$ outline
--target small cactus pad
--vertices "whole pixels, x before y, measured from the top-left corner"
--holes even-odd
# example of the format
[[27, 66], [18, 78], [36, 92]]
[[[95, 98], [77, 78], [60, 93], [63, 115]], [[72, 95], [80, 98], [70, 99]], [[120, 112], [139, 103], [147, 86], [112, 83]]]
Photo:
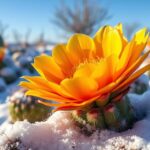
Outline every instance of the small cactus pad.
[[25, 90], [23, 90], [21, 89], [13, 94], [12, 96], [8, 98], [8, 106], [9, 110], [10, 118], [12, 122], [19, 121], [27, 120], [32, 123], [37, 121], [41, 121], [47, 118], [50, 112], [50, 108], [38, 103], [36, 97], [26, 96], [25, 95]]
[[[93, 105], [93, 108], [90, 109], [85, 111], [86, 110], [76, 110], [72, 111], [72, 115], [74, 120], [78, 123], [79, 127], [86, 127], [84, 126], [89, 125], [92, 127], [92, 131], [94, 129], [108, 129], [119, 132], [122, 131], [127, 130], [125, 129], [131, 128], [135, 120], [135, 116], [136, 116], [133, 108], [130, 103], [129, 99], [127, 97], [123, 97], [121, 100], [109, 103], [109, 104], [103, 107], [99, 107], [99, 104]], [[88, 132], [88, 129], [87, 130]]]

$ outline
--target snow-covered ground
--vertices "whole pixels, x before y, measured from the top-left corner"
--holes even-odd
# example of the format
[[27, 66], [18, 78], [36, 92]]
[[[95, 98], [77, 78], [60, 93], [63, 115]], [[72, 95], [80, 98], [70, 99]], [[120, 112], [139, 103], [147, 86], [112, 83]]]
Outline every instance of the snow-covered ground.
[[[128, 94], [129, 97], [134, 107], [139, 114], [144, 114], [147, 116], [143, 120], [136, 122], [133, 128], [124, 132], [120, 133], [116, 133], [111, 131], [105, 130], [100, 132], [96, 131], [90, 136], [86, 136], [81, 133], [78, 127], [74, 126], [74, 125], [69, 112], [57, 112], [52, 115], [49, 119], [45, 121], [32, 124], [26, 121], [20, 122], [16, 122], [15, 124], [11, 124], [7, 122], [1, 125], [0, 130], [0, 146], [4, 149], [8, 149], [8, 143], [14, 142], [12, 141], [18, 140], [18, 147], [23, 150], [31, 148], [37, 150], [99, 150], [103, 149], [110, 150], [130, 149], [134, 149], [150, 150], [150, 134], [149, 130], [150, 126], [150, 103], [149, 99], [150, 95], [150, 89], [142, 95], [132, 94]], [[1, 111], [6, 110], [3, 104]], [[4, 114], [6, 113], [8, 112], [4, 112]]]
[[[139, 95], [131, 93], [128, 94], [130, 100], [136, 111], [139, 118], [145, 115], [144, 119], [135, 123], [133, 129], [131, 129], [121, 133], [117, 133], [112, 131], [104, 130], [100, 132], [96, 131], [90, 136], [86, 136], [81, 132], [79, 128], [75, 126], [70, 115], [70, 112], [57, 112], [50, 116], [48, 120], [41, 122], [37, 122], [33, 124], [26, 121], [18, 122], [14, 124], [9, 123], [8, 119], [7, 104], [6, 102], [9, 95], [18, 88], [18, 84], [20, 79], [17, 80], [17, 81], [7, 87], [5, 91], [0, 93], [0, 150], [5, 150], [12, 149], [16, 147], [20, 150], [30, 149], [35, 150], [120, 150], [129, 149], [140, 150], [138, 149], [146, 150], [150, 150], [150, 134], [149, 130], [150, 126], [150, 99], [149, 101], [150, 93], [150, 89], [143, 94]], [[138, 80], [142, 83], [148, 84], [148, 77], [143, 76]], [[30, 74], [29, 72], [24, 70], [23, 74]]]

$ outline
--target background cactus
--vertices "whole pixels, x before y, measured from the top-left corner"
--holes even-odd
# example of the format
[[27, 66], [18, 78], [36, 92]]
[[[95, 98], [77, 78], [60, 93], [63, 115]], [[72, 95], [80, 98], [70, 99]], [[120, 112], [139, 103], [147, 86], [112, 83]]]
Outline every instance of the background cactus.
[[5, 53], [5, 50], [4, 45], [5, 47], [3, 38], [0, 34], [0, 69], [4, 67], [4, 65], [2, 61]]
[[0, 47], [4, 47], [4, 41], [2, 36], [0, 34]]
[[12, 96], [8, 98], [8, 106], [9, 110], [10, 118], [12, 122], [18, 121], [27, 120], [32, 123], [37, 121], [41, 121], [47, 118], [50, 112], [50, 108], [47, 107], [42, 105], [37, 102], [37, 98], [32, 96], [25, 96], [25, 90], [21, 89], [13, 94]]
[[[91, 108], [88, 110], [75, 110], [72, 112], [72, 116], [75, 121], [80, 127], [85, 129], [86, 126], [86, 130], [88, 133], [94, 130], [99, 129], [111, 129], [111, 130], [120, 132], [132, 127], [133, 124], [136, 119], [136, 115], [134, 110], [128, 98], [129, 97], [125, 97], [118, 101], [111, 102], [102, 107], [101, 107], [96, 104]], [[90, 125], [90, 129], [89, 127]]]
[[148, 90], [149, 88], [149, 77], [147, 75], [143, 75], [139, 78], [132, 84], [131, 85], [130, 91], [131, 93], [142, 94]]
[[14, 62], [10, 57], [9, 55], [5, 55], [5, 57], [0, 64], [0, 77], [3, 78], [7, 85], [8, 84], [9, 84], [17, 80], [20, 75], [22, 74], [21, 70], [22, 72], [21, 68], [14, 64]]

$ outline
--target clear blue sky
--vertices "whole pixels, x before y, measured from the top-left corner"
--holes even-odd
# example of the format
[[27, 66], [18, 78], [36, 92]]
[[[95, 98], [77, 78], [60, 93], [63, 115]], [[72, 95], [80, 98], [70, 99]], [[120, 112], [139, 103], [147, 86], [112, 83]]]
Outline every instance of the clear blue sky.
[[[37, 38], [39, 34], [43, 31], [45, 32], [46, 39], [52, 39], [57, 40], [55, 39], [61, 40], [59, 32], [55, 29], [50, 21], [50, 17], [51, 19], [55, 10], [61, 1], [62, 0], [0, 0], [0, 19], [4, 24], [8, 24], [9, 28], [6, 33], [7, 39], [7, 40], [12, 41], [13, 39], [12, 34], [12, 30], [17, 29], [20, 33], [24, 34], [27, 30], [28, 28], [32, 28], [32, 32], [30, 40], [33, 40]], [[150, 1], [148, 0], [100, 0], [102, 1], [102, 5], [108, 8], [109, 8], [109, 13], [113, 15], [113, 18], [105, 23], [108, 24], [114, 25], [118, 23], [119, 22], [127, 23], [128, 21], [129, 23], [136, 22], [140, 22], [142, 26], [150, 27]], [[63, 0], [65, 1], [70, 5], [72, 5], [72, 0]]]

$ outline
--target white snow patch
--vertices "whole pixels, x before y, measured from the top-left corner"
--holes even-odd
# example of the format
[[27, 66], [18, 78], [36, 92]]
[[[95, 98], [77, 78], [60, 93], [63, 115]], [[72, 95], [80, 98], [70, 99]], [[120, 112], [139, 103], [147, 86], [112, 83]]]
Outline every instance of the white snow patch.
[[8, 117], [8, 113], [7, 104], [0, 104], [0, 124], [5, 121], [6, 121], [6, 120]]

